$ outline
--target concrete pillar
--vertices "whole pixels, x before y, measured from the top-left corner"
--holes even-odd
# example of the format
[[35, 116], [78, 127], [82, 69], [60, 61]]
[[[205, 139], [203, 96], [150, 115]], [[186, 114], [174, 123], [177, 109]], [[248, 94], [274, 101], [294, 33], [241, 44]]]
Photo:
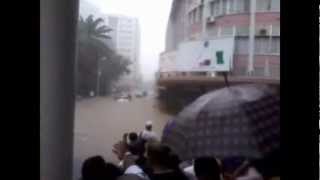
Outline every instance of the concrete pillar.
[[40, 120], [40, 180], [72, 180], [73, 142], [73, 125], [75, 100], [74, 90], [75, 86], [75, 66], [76, 26], [78, 15], [78, 0], [41, 0], [40, 39]]
[[250, 3], [250, 19], [249, 42], [249, 55], [248, 68], [248, 72], [250, 76], [254, 70], [254, 65], [253, 67], [254, 62], [252, 61], [254, 61], [255, 41], [255, 24], [256, 6], [256, 0], [251, 0]]
[[209, 12], [210, 8], [209, 10], [210, 6], [209, 5], [211, 4], [206, 1], [203, 1], [202, 8], [203, 6], [203, 9], [202, 14], [203, 12], [202, 19], [202, 38], [203, 40], [207, 40], [208, 36], [207, 35], [207, 19], [210, 15], [210, 10]]

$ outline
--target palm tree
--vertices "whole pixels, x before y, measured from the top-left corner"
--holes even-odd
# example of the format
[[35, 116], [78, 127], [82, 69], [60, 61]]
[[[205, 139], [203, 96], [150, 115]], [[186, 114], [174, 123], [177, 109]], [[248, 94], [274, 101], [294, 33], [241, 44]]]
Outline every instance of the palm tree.
[[[94, 19], [93, 15], [89, 15], [86, 19], [80, 18], [78, 24], [78, 56], [77, 60], [78, 68], [77, 78], [78, 88], [78, 93], [83, 94], [88, 94], [89, 91], [96, 89], [95, 87], [99, 80], [98, 75], [98, 68], [101, 67], [102, 69], [102, 75], [107, 87], [109, 87], [112, 82], [117, 80], [123, 73], [128, 73], [128, 67], [129, 63], [124, 59], [118, 55], [105, 44], [102, 40], [111, 39], [111, 37], [106, 34], [112, 31], [112, 29], [102, 24], [105, 21], [101, 18]], [[103, 64], [100, 64], [99, 61], [102, 57], [105, 57], [109, 60]]]
[[79, 31], [80, 35], [83, 35], [88, 37], [89, 38], [108, 39], [112, 38], [111, 37], [105, 34], [108, 33], [113, 30], [105, 25], [100, 25], [105, 21], [101, 18], [94, 19], [93, 15], [89, 15], [85, 20], [81, 17], [80, 16], [79, 27]]
[[104, 20], [101, 18], [94, 18], [93, 15], [89, 15], [85, 20], [81, 15], [78, 24], [78, 81], [78, 85], [86, 92], [93, 90], [95, 86], [95, 80], [98, 75], [98, 71], [99, 59], [103, 56], [107, 56], [111, 54], [111, 50], [109, 48], [106, 44], [101, 41], [112, 38], [106, 34], [113, 30], [103, 24]]
[[78, 26], [78, 36], [79, 44], [90, 44], [96, 48], [100, 51], [105, 51], [107, 48], [107, 52], [109, 50], [108, 46], [105, 45], [102, 41], [102, 40], [111, 39], [110, 35], [105, 34], [112, 31], [112, 29], [102, 24], [105, 21], [101, 18], [94, 19], [93, 15], [89, 15], [85, 20], [80, 16], [80, 18]]

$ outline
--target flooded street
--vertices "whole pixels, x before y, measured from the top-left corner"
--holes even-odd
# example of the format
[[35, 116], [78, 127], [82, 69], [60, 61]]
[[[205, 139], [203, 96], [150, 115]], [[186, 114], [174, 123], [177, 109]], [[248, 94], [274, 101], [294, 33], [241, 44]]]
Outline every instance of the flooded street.
[[74, 172], [75, 178], [79, 177], [81, 164], [83, 160], [91, 156], [97, 155], [101, 155], [108, 161], [116, 163], [118, 162], [115, 155], [112, 152], [112, 147], [117, 141], [121, 140], [122, 136], [126, 132], [130, 132], [132, 131], [139, 132], [143, 130], [145, 122], [149, 120], [153, 121], [153, 126], [154, 130], [158, 135], [160, 137], [164, 126], [171, 116], [160, 112], [157, 107], [154, 99], [150, 97], [140, 98], [135, 98], [130, 102], [118, 102], [109, 97], [101, 97], [99, 98], [85, 99], [81, 100], [76, 103], [74, 138]]

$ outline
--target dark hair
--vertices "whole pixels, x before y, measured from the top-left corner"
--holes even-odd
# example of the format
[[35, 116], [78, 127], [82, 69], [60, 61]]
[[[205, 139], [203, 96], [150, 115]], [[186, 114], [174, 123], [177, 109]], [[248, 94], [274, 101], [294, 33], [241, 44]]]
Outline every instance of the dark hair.
[[179, 169], [180, 159], [178, 155], [173, 152], [172, 151], [169, 146], [162, 144], [158, 142], [151, 142], [153, 143], [149, 143], [148, 146], [147, 151], [148, 157], [151, 163], [161, 165], [159, 166], [165, 167], [171, 169], [177, 170]]
[[222, 161], [222, 172], [231, 174], [235, 172], [247, 159], [244, 157], [239, 156], [236, 156], [232, 157], [224, 158]]
[[137, 140], [132, 143], [131, 142], [128, 146], [128, 150], [131, 154], [141, 156], [143, 156], [145, 152], [145, 141], [143, 139], [139, 138]]
[[111, 163], [106, 163], [106, 172], [108, 172], [107, 179], [108, 180], [115, 180], [120, 176], [124, 173], [123, 172], [120, 168], [115, 165]]
[[101, 180], [106, 178], [106, 164], [104, 160], [101, 156], [94, 156], [85, 160], [82, 166], [81, 173], [82, 176], [82, 180]]
[[138, 140], [138, 135], [136, 134], [138, 133], [133, 132], [129, 133], [129, 138], [131, 142], [133, 142], [137, 140]]
[[220, 179], [221, 169], [217, 161], [214, 157], [201, 157], [196, 159], [195, 158], [194, 167], [194, 172], [198, 179], [207, 179], [218, 180]]
[[179, 165], [181, 162], [181, 161], [178, 155], [173, 153], [174, 152], [170, 152], [169, 156], [167, 160], [168, 160], [168, 164], [171, 169], [179, 170]]
[[106, 163], [104, 159], [100, 156], [93, 156], [84, 161], [81, 172], [82, 174], [82, 180], [107, 180], [105, 179], [111, 180], [115, 180], [120, 176], [123, 174], [122, 170], [113, 164], [111, 163]]
[[276, 176], [280, 176], [280, 171], [281, 167], [280, 166], [281, 162], [280, 155], [280, 149], [276, 149], [268, 154], [263, 158], [262, 159], [258, 159], [252, 162], [253, 165], [258, 171], [260, 173], [264, 176], [262, 177], [268, 178]]

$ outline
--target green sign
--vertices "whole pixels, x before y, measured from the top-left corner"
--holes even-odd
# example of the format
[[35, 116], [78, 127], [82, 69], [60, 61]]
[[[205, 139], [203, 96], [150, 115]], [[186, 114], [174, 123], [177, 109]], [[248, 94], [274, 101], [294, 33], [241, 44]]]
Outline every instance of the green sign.
[[223, 53], [223, 51], [216, 51], [216, 56], [217, 64], [224, 64]]

